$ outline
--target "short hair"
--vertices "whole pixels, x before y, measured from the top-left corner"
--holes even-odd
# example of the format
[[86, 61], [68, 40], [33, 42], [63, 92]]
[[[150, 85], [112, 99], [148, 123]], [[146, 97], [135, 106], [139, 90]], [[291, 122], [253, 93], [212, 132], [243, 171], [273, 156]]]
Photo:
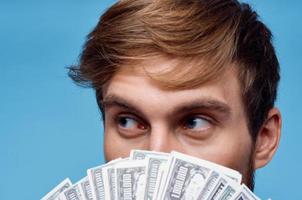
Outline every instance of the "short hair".
[[240, 3], [236, 0], [120, 0], [108, 9], [101, 17], [93, 31], [88, 35], [82, 51], [78, 65], [74, 65], [69, 68], [69, 75], [77, 84], [94, 88], [101, 111], [102, 94], [104, 85], [108, 82], [119, 69], [129, 63], [139, 62], [154, 56], [164, 56], [176, 58], [190, 64], [175, 66], [174, 70], [150, 76], [164, 87], [178, 89], [194, 88], [209, 80], [216, 78], [232, 64], [236, 64], [237, 68], [249, 131], [254, 141], [260, 128], [267, 116], [268, 112], [274, 105], [276, 99], [278, 83], [280, 78], [279, 71], [279, 65], [272, 42], [272, 35], [270, 31], [260, 20], [256, 12], [246, 3]]

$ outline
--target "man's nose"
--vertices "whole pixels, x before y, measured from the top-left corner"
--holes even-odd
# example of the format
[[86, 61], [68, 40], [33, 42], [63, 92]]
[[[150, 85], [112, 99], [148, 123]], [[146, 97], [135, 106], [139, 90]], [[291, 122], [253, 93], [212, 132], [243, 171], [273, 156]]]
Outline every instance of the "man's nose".
[[166, 152], [168, 153], [172, 151], [173, 150], [177, 150], [174, 148], [178, 145], [175, 143], [177, 143], [173, 134], [168, 128], [164, 127], [156, 127], [158, 128], [153, 128], [150, 134], [149, 140], [148, 145], [149, 143], [149, 150], [151, 150], [161, 152]]

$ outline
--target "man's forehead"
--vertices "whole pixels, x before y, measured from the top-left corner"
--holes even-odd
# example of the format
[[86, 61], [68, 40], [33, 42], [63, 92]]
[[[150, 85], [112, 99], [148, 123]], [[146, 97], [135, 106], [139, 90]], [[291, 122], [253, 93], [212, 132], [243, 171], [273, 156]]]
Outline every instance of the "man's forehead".
[[187, 58], [171, 57], [159, 55], [147, 59], [131, 61], [126, 63], [119, 66], [116, 74], [121, 74], [129, 76], [147, 76], [154, 81], [154, 84], [158, 84], [162, 89], [174, 90], [183, 89], [190, 89], [198, 87], [209, 82], [214, 82], [220, 79], [225, 77], [230, 71], [235, 74], [234, 78], [238, 79], [238, 64], [234, 63], [225, 64], [225, 66], [218, 68], [214, 66], [212, 62], [208, 62], [204, 59], [196, 58]]

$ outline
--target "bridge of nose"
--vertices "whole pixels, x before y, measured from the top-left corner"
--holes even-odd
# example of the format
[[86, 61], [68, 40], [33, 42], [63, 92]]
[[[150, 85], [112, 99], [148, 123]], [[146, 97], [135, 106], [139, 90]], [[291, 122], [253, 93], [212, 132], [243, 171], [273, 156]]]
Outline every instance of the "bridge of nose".
[[161, 152], [166, 152], [168, 153], [172, 151], [172, 150], [176, 150], [181, 151], [181, 146], [177, 138], [177, 137], [172, 131], [165, 127], [156, 127], [158, 128], [153, 128], [150, 133], [150, 135], [148, 143], [148, 149], [151, 150]]

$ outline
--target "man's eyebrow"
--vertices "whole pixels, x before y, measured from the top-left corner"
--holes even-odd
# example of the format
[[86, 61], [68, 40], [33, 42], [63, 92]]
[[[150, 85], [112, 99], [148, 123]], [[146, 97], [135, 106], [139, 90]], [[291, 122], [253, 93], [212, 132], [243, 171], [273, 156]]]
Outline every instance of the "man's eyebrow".
[[[168, 113], [172, 116], [179, 114], [191, 112], [196, 110], [200, 110], [213, 111], [222, 114], [225, 119], [229, 117], [231, 114], [231, 110], [230, 106], [223, 102], [218, 100], [209, 98], [204, 98], [206, 99], [196, 99], [192, 101], [187, 101], [178, 105], [171, 111]], [[105, 97], [101, 103], [102, 107], [104, 108], [113, 106], [117, 106], [131, 111], [142, 116], [143, 118], [143, 113], [132, 104], [128, 101], [123, 98], [116, 95], [109, 95]]]
[[223, 114], [224, 118], [226, 118], [230, 116], [231, 114], [231, 110], [230, 106], [225, 103], [218, 100], [212, 99], [203, 99], [199, 100], [195, 100], [190, 102], [191, 101], [181, 104], [183, 105], [179, 105], [175, 108], [173, 110], [171, 113], [174, 115], [175, 114], [187, 112], [190, 112], [198, 109], [200, 110], [215, 111], [215, 112]]
[[101, 105], [104, 110], [107, 107], [117, 106], [125, 109], [130, 110], [135, 113], [142, 115], [143, 115], [141, 111], [134, 106], [129, 102], [121, 97], [120, 97], [116, 95], [109, 95], [105, 97], [104, 98], [102, 102], [101, 100]]

